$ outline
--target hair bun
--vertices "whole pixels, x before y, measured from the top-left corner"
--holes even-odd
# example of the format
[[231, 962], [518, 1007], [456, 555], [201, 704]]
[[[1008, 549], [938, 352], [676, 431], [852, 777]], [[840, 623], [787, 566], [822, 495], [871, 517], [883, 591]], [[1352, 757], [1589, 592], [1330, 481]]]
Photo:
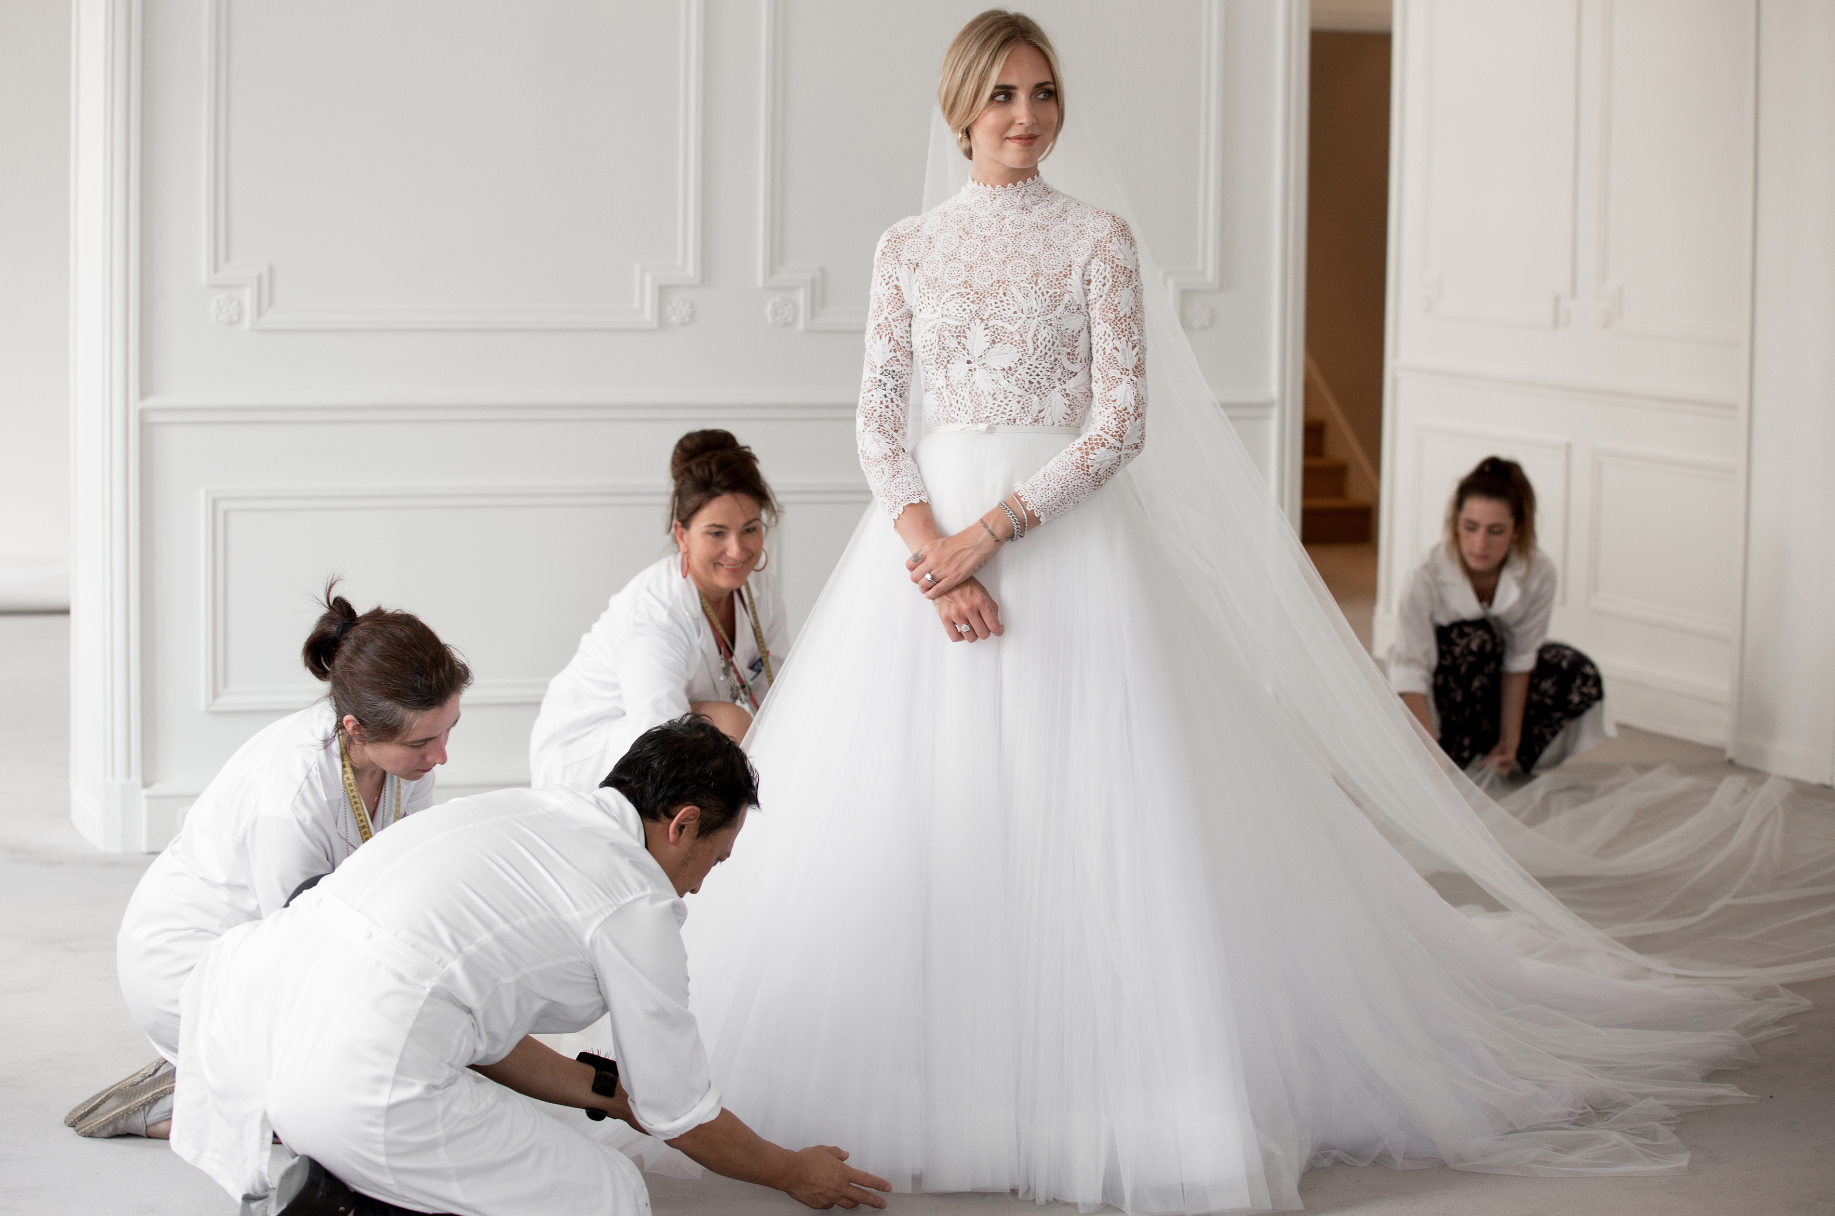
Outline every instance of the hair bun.
[[304, 645], [302, 655], [306, 667], [313, 676], [322, 681], [330, 681], [334, 661], [347, 633], [358, 623], [359, 615], [347, 599], [334, 593], [339, 579], [333, 577], [328, 583], [321, 603], [324, 610], [314, 625]]
[[672, 479], [679, 481], [692, 462], [700, 458], [715, 453], [742, 449], [742, 445], [733, 434], [723, 429], [708, 429], [686, 433], [679, 439], [673, 450], [670, 467]]

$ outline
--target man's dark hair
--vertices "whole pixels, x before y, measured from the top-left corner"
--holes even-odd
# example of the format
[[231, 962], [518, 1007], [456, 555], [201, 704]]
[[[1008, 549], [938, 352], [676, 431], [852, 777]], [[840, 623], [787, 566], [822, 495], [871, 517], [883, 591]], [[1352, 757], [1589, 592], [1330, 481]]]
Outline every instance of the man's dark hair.
[[688, 804], [701, 808], [698, 836], [721, 832], [738, 820], [745, 810], [758, 804], [758, 777], [741, 748], [703, 715], [690, 714], [654, 727], [640, 735], [601, 784], [627, 797], [644, 820], [669, 821], [675, 809]]

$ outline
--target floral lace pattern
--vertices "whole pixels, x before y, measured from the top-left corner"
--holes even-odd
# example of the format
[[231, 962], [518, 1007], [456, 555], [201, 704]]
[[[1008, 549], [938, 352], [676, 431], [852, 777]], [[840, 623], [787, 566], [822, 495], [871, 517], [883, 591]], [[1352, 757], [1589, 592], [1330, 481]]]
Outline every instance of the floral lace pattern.
[[903, 220], [884, 235], [876, 252], [856, 434], [862, 467], [879, 504], [895, 519], [907, 504], [929, 500], [907, 440], [907, 402], [913, 366], [921, 367], [925, 423], [1078, 426], [1085, 432], [1017, 489], [1022, 500], [1041, 521], [1063, 514], [1090, 495], [1143, 448], [1145, 435], [1145, 344], [1137, 254], [1125, 222], [1033, 180], [996, 188], [971, 182], [955, 197], [923, 215]]

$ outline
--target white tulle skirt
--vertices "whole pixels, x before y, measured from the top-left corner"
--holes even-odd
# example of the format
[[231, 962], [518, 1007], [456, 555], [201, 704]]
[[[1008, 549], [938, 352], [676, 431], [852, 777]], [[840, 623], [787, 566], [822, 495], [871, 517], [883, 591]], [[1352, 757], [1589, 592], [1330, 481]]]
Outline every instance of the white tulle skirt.
[[[998, 603], [1005, 636], [955, 644], [903, 571], [904, 547], [879, 511], [867, 513], [808, 623], [750, 738], [763, 798], [732, 855], [691, 902], [688, 930], [695, 1007], [727, 1107], [784, 1145], [834, 1144], [902, 1190], [991, 1190], [1150, 1213], [1297, 1208], [1297, 1179], [1309, 1165], [1336, 1161], [1537, 1174], [1656, 1172], [1681, 1168], [1687, 1155], [1665, 1124], [1680, 1108], [1743, 1098], [1703, 1075], [1751, 1056], [1749, 1041], [1799, 1002], [1779, 991], [1638, 979], [1523, 957], [1437, 895], [1334, 780], [1234, 638], [1206, 618], [1174, 573], [1180, 560], [1124, 473], [1077, 509], [1002, 550], [980, 577]], [[962, 529], [1064, 446], [1064, 435], [952, 432], [927, 436], [917, 454], [942, 529]]]

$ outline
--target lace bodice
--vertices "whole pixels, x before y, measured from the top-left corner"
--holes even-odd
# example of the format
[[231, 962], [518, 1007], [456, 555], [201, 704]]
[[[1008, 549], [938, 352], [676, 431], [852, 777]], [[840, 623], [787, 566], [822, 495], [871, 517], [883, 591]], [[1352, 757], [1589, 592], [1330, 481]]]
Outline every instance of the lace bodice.
[[877, 500], [895, 519], [907, 504], [929, 500], [908, 444], [907, 402], [914, 357], [923, 370], [925, 423], [1086, 426], [1084, 433], [1016, 490], [1038, 518], [1046, 521], [1078, 505], [1144, 446], [1145, 352], [1138, 266], [1134, 242], [1125, 222], [1052, 189], [1039, 177], [1011, 186], [993, 187], [971, 182], [955, 197], [922, 215], [901, 221], [884, 235], [876, 253], [856, 432], [862, 466]]

